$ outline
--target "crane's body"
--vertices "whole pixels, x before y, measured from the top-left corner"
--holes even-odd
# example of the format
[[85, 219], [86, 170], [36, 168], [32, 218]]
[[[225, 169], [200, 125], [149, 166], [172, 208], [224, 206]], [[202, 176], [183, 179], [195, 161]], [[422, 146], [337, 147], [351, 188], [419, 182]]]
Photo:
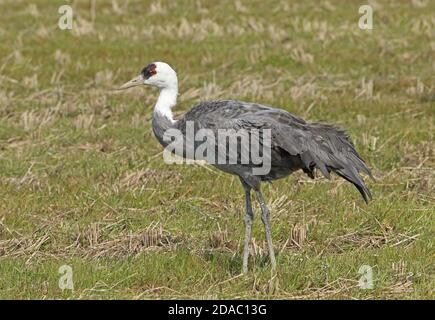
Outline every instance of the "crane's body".
[[[231, 100], [219, 100], [203, 102], [191, 109], [179, 120], [173, 120], [171, 109], [175, 106], [178, 93], [178, 83], [175, 71], [167, 64], [160, 62], [156, 62], [144, 68], [140, 76], [132, 80], [121, 87], [123, 89], [142, 84], [157, 86], [161, 91], [154, 110], [152, 125], [154, 133], [159, 142], [166, 148], [169, 144], [164, 134], [170, 130], [178, 130], [185, 138], [187, 125], [192, 124], [195, 132], [205, 129], [215, 134], [218, 130], [227, 130], [242, 131], [252, 137], [254, 130], [270, 130], [270, 155], [268, 159], [270, 167], [267, 173], [255, 174], [253, 168], [263, 165], [256, 162], [250, 161], [242, 163], [240, 159], [243, 146], [236, 146], [237, 163], [221, 163], [215, 162], [211, 164], [221, 170], [238, 176], [245, 191], [246, 201], [245, 234], [243, 261], [243, 272], [247, 273], [247, 267], [251, 234], [251, 227], [254, 216], [251, 203], [251, 190], [255, 191], [262, 213], [262, 220], [265, 226], [270, 259], [273, 269], [276, 265], [275, 258], [271, 237], [269, 211], [260, 190], [261, 182], [274, 180], [286, 177], [296, 170], [303, 170], [309, 177], [314, 178], [314, 173], [317, 168], [325, 177], [329, 178], [331, 170], [353, 184], [358, 190], [366, 202], [372, 197], [359, 173], [363, 172], [371, 177], [371, 173], [355, 149], [348, 135], [342, 130], [328, 124], [318, 123], [309, 123], [287, 111], [258, 104]], [[185, 149], [188, 142], [184, 139], [182, 156], [187, 157]], [[266, 143], [261, 133], [258, 137], [260, 146]], [[217, 157], [223, 151], [216, 147], [215, 152]], [[193, 149], [198, 148], [199, 143], [193, 143]], [[228, 154], [222, 156], [228, 159]]]

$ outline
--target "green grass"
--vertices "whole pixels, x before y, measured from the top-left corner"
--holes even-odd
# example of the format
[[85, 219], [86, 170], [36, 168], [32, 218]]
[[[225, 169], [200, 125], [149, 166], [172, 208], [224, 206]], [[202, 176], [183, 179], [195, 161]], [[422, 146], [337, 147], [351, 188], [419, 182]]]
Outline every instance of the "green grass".
[[[58, 8], [64, 1], [5, 1], [0, 1], [0, 239], [0, 298], [36, 299], [47, 298], [97, 299], [102, 298], [138, 299], [161, 298], [403, 298], [434, 299], [434, 143], [435, 31], [434, 3], [426, 0], [426, 6], [412, 5], [410, 1], [378, 1], [374, 11], [374, 30], [366, 31], [357, 28], [359, 1], [300, 2], [240, 1], [238, 6], [229, 1], [148, 2], [132, 1], [115, 13], [111, 1], [96, 1], [94, 16], [91, 1], [74, 1], [75, 29], [67, 32], [57, 28]], [[112, 89], [133, 77], [148, 63], [156, 60], [170, 63], [178, 71], [180, 84], [179, 115], [203, 99], [230, 98], [275, 105], [311, 120], [336, 123], [347, 129], [378, 181], [367, 181], [375, 200], [365, 206], [354, 188], [335, 177], [331, 182], [320, 178], [314, 183], [299, 173], [263, 188], [272, 212], [273, 237], [278, 263], [278, 285], [273, 290], [262, 224], [257, 213], [253, 232], [255, 253], [250, 262], [248, 276], [240, 276], [244, 207], [244, 196], [237, 178], [197, 165], [168, 165], [162, 162], [161, 147], [151, 134], [150, 118], [157, 91], [149, 89], [115, 93]], [[73, 268], [74, 292], [59, 289], [59, 267], [66, 264]], [[359, 270], [363, 264], [373, 267], [374, 290], [358, 288]]]

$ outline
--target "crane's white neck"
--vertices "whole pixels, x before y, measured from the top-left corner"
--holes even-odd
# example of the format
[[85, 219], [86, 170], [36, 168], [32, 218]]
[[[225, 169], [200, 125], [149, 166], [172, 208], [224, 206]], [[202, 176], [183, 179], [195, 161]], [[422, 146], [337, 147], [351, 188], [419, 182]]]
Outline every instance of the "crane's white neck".
[[167, 118], [173, 123], [174, 121], [171, 109], [175, 106], [177, 101], [178, 89], [176, 85], [174, 86], [166, 87], [162, 88], [156, 104], [154, 110], [155, 113], [158, 113], [163, 116]]

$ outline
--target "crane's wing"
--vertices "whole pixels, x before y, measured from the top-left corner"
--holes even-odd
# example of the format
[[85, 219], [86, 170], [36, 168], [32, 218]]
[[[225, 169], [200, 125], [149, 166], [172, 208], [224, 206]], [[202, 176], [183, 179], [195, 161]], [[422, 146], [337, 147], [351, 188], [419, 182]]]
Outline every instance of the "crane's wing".
[[319, 169], [326, 178], [330, 179], [330, 172], [333, 171], [343, 178], [355, 185], [367, 203], [371, 195], [359, 173], [363, 172], [373, 178], [367, 166], [357, 152], [350, 138], [345, 131], [329, 124], [317, 123], [308, 123], [292, 114], [283, 110], [260, 105], [241, 102], [240, 101], [215, 101], [207, 102], [196, 107], [186, 114], [185, 120], [195, 121], [197, 128], [206, 128], [217, 132], [218, 129], [229, 129], [251, 131], [255, 129], [271, 129], [271, 147], [274, 151], [278, 149], [286, 151], [290, 155], [299, 157], [302, 164], [301, 169], [314, 179], [315, 168]]

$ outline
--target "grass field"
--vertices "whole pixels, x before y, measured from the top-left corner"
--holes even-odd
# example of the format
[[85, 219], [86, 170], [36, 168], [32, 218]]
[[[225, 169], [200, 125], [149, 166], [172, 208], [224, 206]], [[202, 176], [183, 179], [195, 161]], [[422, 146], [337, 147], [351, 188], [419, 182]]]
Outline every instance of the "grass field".
[[[315, 298], [388, 299], [403, 298], [434, 299], [434, 219], [435, 1], [369, 1], [374, 11], [374, 30], [358, 29], [360, 1], [152, 1], [67, 1], [74, 9], [74, 29], [58, 29], [58, 9], [65, 1], [0, 0], [0, 299], [92, 299], [109, 298], [132, 299], [169, 298]], [[117, 93], [112, 90], [133, 77], [149, 62], [166, 61], [177, 70], [181, 86], [177, 114], [182, 114], [200, 100], [224, 97], [278, 106], [310, 120], [332, 122], [346, 128], [376, 177], [376, 182], [366, 180], [375, 198], [366, 206], [352, 186], [335, 177], [331, 182], [319, 177], [314, 181], [299, 173], [263, 188], [271, 208], [273, 237], [278, 262], [277, 285], [272, 287], [265, 239], [257, 205], [253, 233], [253, 255], [248, 276], [240, 276], [244, 209], [244, 193], [237, 178], [200, 165], [166, 165], [162, 160], [162, 149], [151, 132], [150, 121], [157, 91], [150, 88]], [[58, 285], [61, 265], [72, 267], [74, 290], [61, 290]], [[374, 289], [363, 290], [358, 285], [360, 267], [366, 265], [372, 267]]]

